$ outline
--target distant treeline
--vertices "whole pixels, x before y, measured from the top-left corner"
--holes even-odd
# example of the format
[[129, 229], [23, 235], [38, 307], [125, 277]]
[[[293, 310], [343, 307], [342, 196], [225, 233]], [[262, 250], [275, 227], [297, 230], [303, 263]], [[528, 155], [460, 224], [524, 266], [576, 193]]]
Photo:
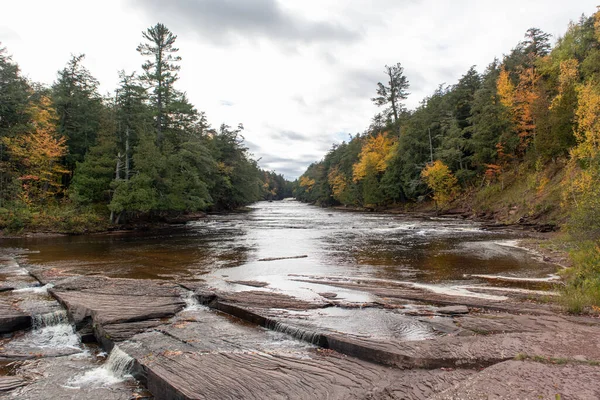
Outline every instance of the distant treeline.
[[[400, 64], [385, 67], [386, 82], [378, 84], [373, 102], [384, 110], [375, 116], [367, 130], [332, 148], [322, 160], [311, 165], [295, 184], [294, 193], [298, 199], [323, 205], [384, 206], [433, 198], [438, 202], [447, 204], [458, 197], [479, 191], [499, 195], [506, 189], [507, 177], [524, 179], [523, 171], [541, 171], [551, 165], [565, 175], [560, 184], [561, 196], [548, 207], [563, 207], [570, 212], [570, 223], [592, 238], [600, 238], [600, 11], [591, 17], [582, 16], [578, 22], [570, 24], [567, 31], [552, 48], [550, 35], [534, 28], [528, 30], [523, 40], [502, 60], [494, 59], [481, 74], [473, 66], [452, 86], [441, 85], [414, 110], [406, 110], [402, 104], [409, 91], [409, 80]], [[528, 185], [542, 195], [552, 177], [539, 176]]]
[[120, 83], [113, 97], [105, 98], [98, 93], [99, 83], [84, 66], [84, 55], [74, 56], [58, 74], [56, 81], [50, 88], [27, 80], [4, 49], [0, 48], [0, 227], [19, 229], [53, 217], [52, 210], [59, 214], [68, 209], [72, 224], [84, 223], [85, 215], [101, 219], [104, 214], [114, 222], [209, 209], [231, 209], [262, 199], [279, 199], [291, 195], [291, 186], [281, 175], [260, 169], [243, 144], [243, 126], [232, 127], [223, 124], [217, 130], [211, 127], [204, 112], [199, 112], [176, 86], [180, 59], [175, 43], [177, 37], [161, 23], [143, 32], [143, 41], [137, 49], [144, 61], [141, 73], [119, 73]]

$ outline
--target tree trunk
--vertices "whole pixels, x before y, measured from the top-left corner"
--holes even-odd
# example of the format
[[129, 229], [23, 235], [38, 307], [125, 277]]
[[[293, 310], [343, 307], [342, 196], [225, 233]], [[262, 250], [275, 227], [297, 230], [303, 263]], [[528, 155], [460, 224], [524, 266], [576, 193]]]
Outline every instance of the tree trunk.
[[119, 152], [117, 156], [116, 166], [115, 171], [115, 179], [116, 181], [120, 180], [121, 161], [121, 153]]
[[130, 136], [129, 132], [129, 128], [127, 125], [126, 132], [125, 155], [125, 175], [124, 179], [127, 181], [129, 180], [130, 172], [130, 159], [129, 155], [130, 151], [130, 144], [129, 140]]

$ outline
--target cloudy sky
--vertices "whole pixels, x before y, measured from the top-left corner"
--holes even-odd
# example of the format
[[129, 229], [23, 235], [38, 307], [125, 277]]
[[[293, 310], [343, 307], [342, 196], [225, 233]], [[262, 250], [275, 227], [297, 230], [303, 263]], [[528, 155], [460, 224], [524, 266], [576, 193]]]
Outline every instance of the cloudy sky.
[[597, 0], [506, 0], [502, 1], [474, 0], [123, 0], [82, 1], [78, 0], [2, 0], [0, 19], [0, 40], [28, 77], [34, 81], [51, 84], [72, 54], [86, 53], [85, 64], [100, 82], [103, 93], [113, 92], [118, 79], [117, 70], [138, 71], [144, 59], [134, 50], [142, 40], [141, 31], [158, 22], [166, 24], [178, 37], [177, 42], [182, 58], [179, 88], [186, 91], [197, 108], [206, 112], [214, 127], [223, 122], [231, 125], [244, 124], [247, 144], [264, 168], [273, 169], [293, 180], [312, 162], [321, 159], [334, 142], [340, 142], [352, 134], [364, 131], [377, 109], [371, 102], [378, 81], [383, 80], [383, 65], [401, 62], [411, 85], [407, 107], [414, 108], [441, 83], [453, 84], [472, 64], [482, 71], [488, 63], [511, 50], [529, 27], [538, 27], [556, 37], [564, 33], [570, 20], [594, 13]]

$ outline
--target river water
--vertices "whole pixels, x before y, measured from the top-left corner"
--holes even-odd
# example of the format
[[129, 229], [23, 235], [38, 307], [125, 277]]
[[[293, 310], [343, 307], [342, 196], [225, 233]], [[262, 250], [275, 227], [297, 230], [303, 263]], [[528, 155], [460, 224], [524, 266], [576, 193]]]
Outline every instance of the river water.
[[[268, 287], [259, 290], [278, 290], [300, 297], [312, 297], [328, 288], [298, 282], [299, 278], [351, 278], [376, 279], [409, 282], [435, 288], [462, 288], [489, 284], [487, 280], [471, 276], [477, 273], [513, 277], [544, 278], [556, 272], [556, 266], [543, 262], [541, 258], [516, 246], [515, 233], [487, 231], [473, 222], [443, 218], [419, 218], [370, 212], [361, 213], [321, 208], [290, 200], [276, 202], [260, 202], [251, 206], [249, 212], [215, 215], [172, 229], [141, 233], [118, 233], [68, 237], [4, 239], [1, 246], [27, 248], [34, 253], [27, 256], [30, 263], [56, 267], [77, 274], [103, 275], [111, 277], [166, 279], [207, 281], [213, 287], [231, 290], [250, 290], [247, 286], [232, 283], [238, 281], [258, 281], [268, 283]], [[347, 292], [340, 295], [348, 300], [365, 301], [363, 294]], [[265, 259], [296, 256], [304, 258], [263, 261]]]

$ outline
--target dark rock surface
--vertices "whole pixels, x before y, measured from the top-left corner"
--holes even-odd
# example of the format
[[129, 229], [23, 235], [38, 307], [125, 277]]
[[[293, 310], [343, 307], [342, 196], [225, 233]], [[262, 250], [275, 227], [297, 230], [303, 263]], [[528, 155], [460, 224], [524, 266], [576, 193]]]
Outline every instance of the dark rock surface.
[[584, 400], [600, 398], [600, 386], [598, 382], [600, 371], [598, 366], [575, 364], [555, 365], [536, 362], [507, 361], [495, 365], [469, 377], [454, 387], [432, 397], [432, 400], [453, 400], [457, 399], [468, 400], [517, 399], [579, 399]]
[[[82, 337], [98, 341], [107, 351], [116, 346], [134, 359], [133, 374], [159, 399], [258, 398], [403, 399], [555, 398], [558, 393], [565, 398], [597, 398], [600, 391], [600, 319], [566, 316], [552, 306], [525, 301], [523, 297], [496, 298], [459, 296], [434, 292], [400, 283], [297, 277], [306, 282], [328, 285], [315, 300], [300, 299], [269, 289], [232, 292], [210, 288], [204, 281], [183, 282], [125, 279], [71, 275], [55, 268], [29, 267], [41, 284], [54, 285], [47, 291], [62, 304]], [[59, 355], [27, 361], [19, 376], [5, 378], [6, 386], [19, 382], [23, 385], [11, 390], [21, 398], [42, 399], [50, 393], [57, 398], [69, 398], [69, 387], [55, 384], [81, 372], [78, 359]], [[0, 294], [0, 326], [10, 327], [10, 317], [29, 318], [34, 310], [55, 310], [58, 304], [44, 293], [8, 290]], [[127, 399], [132, 395], [132, 387], [117, 385], [109, 390], [82, 388], [74, 393], [81, 398]], [[335, 292], [337, 288], [367, 293], [366, 303], [354, 303]], [[4, 282], [23, 272], [11, 261], [1, 264], [7, 266]], [[263, 287], [262, 282], [229, 282], [254, 287]], [[6, 340], [15, 346], [21, 334], [15, 334]], [[8, 354], [8, 343], [0, 357]]]

